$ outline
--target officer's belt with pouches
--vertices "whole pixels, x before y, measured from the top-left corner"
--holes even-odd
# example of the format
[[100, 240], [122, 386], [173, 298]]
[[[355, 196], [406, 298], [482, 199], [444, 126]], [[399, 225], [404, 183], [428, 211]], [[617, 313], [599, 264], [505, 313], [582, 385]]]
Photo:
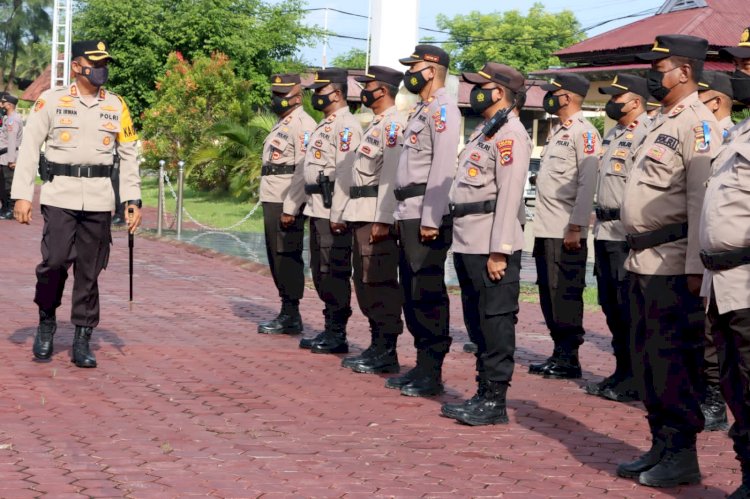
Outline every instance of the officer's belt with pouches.
[[709, 252], [701, 249], [700, 256], [701, 260], [705, 268], [711, 271], [720, 271], [732, 269], [739, 266], [750, 264], [750, 247], [745, 247], [734, 250], [719, 252]]
[[671, 224], [655, 230], [641, 233], [632, 233], [626, 235], [626, 240], [632, 250], [642, 250], [686, 238], [688, 235], [688, 222]]
[[62, 164], [47, 162], [51, 174], [54, 176], [65, 176], [81, 178], [88, 178], [111, 177], [113, 165], [84, 165]]
[[451, 217], [457, 218], [473, 214], [481, 214], [492, 213], [495, 211], [496, 203], [496, 199], [488, 200], [487, 201], [467, 203], [451, 204], [449, 205]]
[[363, 198], [378, 197], [378, 185], [374, 185], [372, 186], [354, 186], [350, 187], [349, 197], [352, 199]]
[[[304, 188], [305, 193], [309, 195], [312, 194], [322, 194], [321, 186], [318, 184], [306, 184]], [[335, 182], [331, 182], [331, 188], [333, 189]]]
[[399, 188], [394, 188], [394, 194], [397, 201], [403, 201], [409, 198], [421, 196], [425, 195], [427, 183], [422, 183], [420, 184], [412, 184]]
[[596, 217], [599, 221], [611, 221], [620, 220], [620, 208], [602, 208], [598, 207], [595, 209]]
[[278, 175], [293, 174], [295, 170], [295, 165], [278, 165], [267, 164], [263, 165], [262, 164], [261, 173], [262, 176], [273, 175]]

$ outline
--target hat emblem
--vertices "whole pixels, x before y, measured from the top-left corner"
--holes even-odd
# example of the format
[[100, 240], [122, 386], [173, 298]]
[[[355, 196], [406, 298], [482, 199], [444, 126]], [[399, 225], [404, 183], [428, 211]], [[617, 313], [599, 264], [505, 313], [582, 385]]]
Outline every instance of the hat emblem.
[[281, 83], [282, 81], [281, 77], [280, 76], [276, 76], [275, 81], [275, 83]]
[[653, 46], [651, 50], [653, 52], [662, 52], [669, 53], [671, 49], [660, 47], [659, 45], [659, 41], [655, 40]]
[[106, 50], [106, 46], [102, 41], [98, 42], [97, 47], [98, 50], [102, 51]]
[[319, 80], [319, 73], [316, 72], [315, 75], [314, 79], [317, 80]]
[[750, 41], [750, 28], [746, 28], [748, 29], [745, 29], [741, 36], [740, 43], [744, 43]]

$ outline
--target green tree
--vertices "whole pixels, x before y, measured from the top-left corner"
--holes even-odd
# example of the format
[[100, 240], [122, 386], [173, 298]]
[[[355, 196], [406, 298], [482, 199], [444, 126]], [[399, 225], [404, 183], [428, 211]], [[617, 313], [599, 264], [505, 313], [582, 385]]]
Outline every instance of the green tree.
[[507, 64], [525, 73], [546, 68], [560, 64], [559, 59], [553, 55], [554, 52], [584, 39], [585, 35], [580, 32], [580, 26], [574, 14], [568, 10], [553, 14], [545, 11], [543, 4], [535, 2], [525, 17], [518, 9], [504, 12], [484, 13], [473, 11], [465, 15], [458, 15], [450, 19], [443, 15], [438, 15], [437, 22], [438, 27], [449, 32], [451, 41], [442, 45], [451, 55], [451, 68], [460, 71], [478, 71], [486, 61], [495, 61]]
[[349, 51], [334, 58], [331, 63], [332, 67], [337, 67], [349, 69], [365, 69], [366, 63], [366, 51], [358, 48], [351, 48]]
[[5, 91], [15, 82], [19, 57], [23, 57], [26, 52], [27, 46], [41, 41], [44, 34], [51, 32], [51, 22], [48, 11], [52, 4], [51, 0], [3, 0], [0, 4], [0, 19], [6, 19], [0, 22], [0, 84], [4, 83]]

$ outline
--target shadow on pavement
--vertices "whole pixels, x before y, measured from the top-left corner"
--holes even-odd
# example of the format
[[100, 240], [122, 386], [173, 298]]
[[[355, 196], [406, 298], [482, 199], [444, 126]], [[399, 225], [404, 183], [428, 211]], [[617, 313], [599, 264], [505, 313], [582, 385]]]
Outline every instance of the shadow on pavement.
[[[74, 333], [74, 326], [68, 322], [58, 322], [57, 330], [54, 337], [54, 349], [53, 358], [59, 355], [69, 355], [73, 341]], [[95, 352], [101, 348], [101, 343], [107, 343], [115, 347], [120, 354], [124, 354], [123, 348], [127, 345], [117, 334], [110, 330], [103, 328], [95, 328], [90, 343], [91, 349]], [[7, 339], [12, 343], [27, 346], [30, 356], [34, 337], [36, 333], [36, 326], [31, 326], [18, 329], [11, 334]]]

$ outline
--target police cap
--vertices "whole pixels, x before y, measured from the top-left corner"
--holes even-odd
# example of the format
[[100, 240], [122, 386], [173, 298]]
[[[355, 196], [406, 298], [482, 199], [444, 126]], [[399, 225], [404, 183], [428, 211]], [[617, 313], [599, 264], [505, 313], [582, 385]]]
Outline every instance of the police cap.
[[113, 59], [113, 57], [109, 54], [106, 42], [99, 40], [89, 40], [85, 41], [81, 41], [73, 42], [71, 48], [71, 57], [74, 59], [78, 57], [83, 57], [91, 61], [98, 61], [106, 59]]
[[401, 64], [409, 66], [422, 61], [434, 63], [445, 67], [449, 67], [450, 58], [447, 52], [436, 46], [423, 44], [416, 46], [414, 52], [409, 57], [398, 59]]
[[375, 65], [370, 67], [364, 75], [357, 76], [354, 78], [357, 82], [364, 83], [376, 81], [388, 84], [397, 87], [399, 86], [403, 78], [403, 72], [384, 66], [379, 66]]
[[731, 99], [733, 99], [733, 89], [730, 76], [726, 73], [714, 71], [704, 71], [701, 79], [698, 84], [698, 91], [701, 92], [710, 90], [714, 90], [727, 96]]
[[585, 78], [579, 75], [571, 73], [559, 73], [552, 78], [549, 83], [540, 86], [542, 89], [549, 92], [553, 92], [561, 89], [566, 90], [581, 96], [585, 98], [591, 83]]
[[305, 87], [313, 90], [325, 87], [327, 85], [333, 83], [346, 84], [347, 82], [348, 73], [345, 69], [337, 68], [330, 68], [326, 69], [322, 69], [316, 72], [313, 83]]
[[681, 35], [661, 35], [656, 37], [653, 46], [649, 52], [638, 54], [638, 58], [645, 61], [653, 61], [675, 56], [679, 56], [699, 60], [705, 60], [709, 42], [705, 39], [688, 35]]
[[647, 99], [649, 96], [646, 79], [642, 77], [630, 74], [618, 73], [609, 85], [599, 89], [599, 93], [615, 96], [621, 95], [625, 93], [630, 92], [637, 94]]
[[489, 82], [493, 82], [501, 85], [515, 92], [519, 92], [525, 88], [525, 80], [522, 74], [515, 69], [507, 65], [493, 62], [487, 62], [481, 70], [476, 73], [466, 72], [462, 73], [462, 78], [467, 82], [479, 85]]
[[738, 58], [743, 59], [750, 58], [750, 26], [744, 30], [736, 47], [729, 47], [721, 49], [719, 53], [721, 57], [727, 59]]

